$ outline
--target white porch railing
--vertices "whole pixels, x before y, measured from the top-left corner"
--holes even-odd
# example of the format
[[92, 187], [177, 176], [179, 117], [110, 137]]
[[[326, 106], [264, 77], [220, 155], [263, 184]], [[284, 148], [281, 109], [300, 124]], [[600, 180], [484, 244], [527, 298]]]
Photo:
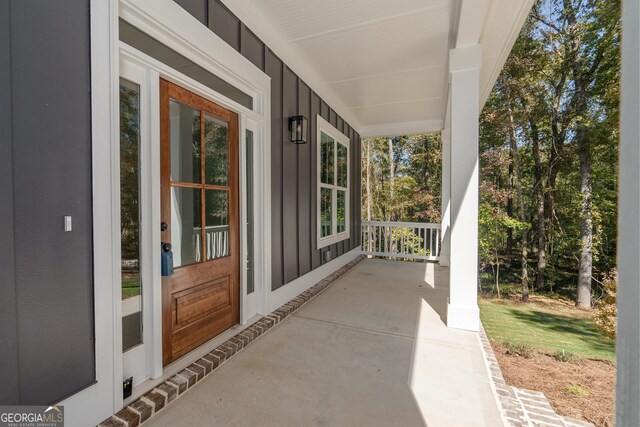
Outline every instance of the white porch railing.
[[363, 254], [384, 257], [437, 261], [440, 248], [440, 224], [403, 222], [363, 221], [361, 229]]
[[[227, 224], [222, 226], [209, 226], [205, 227], [205, 237], [206, 259], [207, 261], [213, 259], [229, 255], [228, 254], [229, 240], [229, 228]], [[193, 240], [195, 251], [195, 261], [199, 263], [202, 259], [201, 248], [201, 228], [193, 228]]]

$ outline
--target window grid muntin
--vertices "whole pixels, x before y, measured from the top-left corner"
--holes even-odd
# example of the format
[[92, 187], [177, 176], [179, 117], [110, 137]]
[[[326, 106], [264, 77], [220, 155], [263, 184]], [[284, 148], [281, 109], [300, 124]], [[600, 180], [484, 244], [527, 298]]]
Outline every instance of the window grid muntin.
[[[350, 170], [351, 166], [350, 151], [350, 141], [348, 138], [319, 116], [318, 117], [317, 126], [318, 160], [317, 164], [318, 170], [318, 175], [317, 196], [318, 200], [316, 216], [318, 223], [317, 232], [319, 248], [348, 239], [350, 236], [350, 206], [349, 202], [350, 198]], [[333, 184], [326, 184], [322, 182], [323, 165], [322, 148], [323, 134], [334, 141], [333, 152]], [[332, 211], [332, 234], [322, 238], [322, 217], [321, 194], [322, 188], [330, 189], [332, 193], [331, 203]], [[347, 174], [346, 187], [338, 185], [338, 143], [346, 148], [346, 154]], [[338, 233], [337, 203], [338, 199], [338, 191], [345, 191], [345, 231]]]

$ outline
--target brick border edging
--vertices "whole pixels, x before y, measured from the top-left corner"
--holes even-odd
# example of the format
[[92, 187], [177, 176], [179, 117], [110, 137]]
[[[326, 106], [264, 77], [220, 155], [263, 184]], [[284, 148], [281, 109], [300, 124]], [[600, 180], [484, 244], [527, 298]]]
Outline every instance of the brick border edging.
[[308, 289], [270, 314], [265, 316], [187, 367], [179, 373], [156, 386], [142, 396], [99, 424], [98, 427], [136, 427], [145, 422], [183, 394], [208, 375], [252, 342], [263, 335], [276, 325], [326, 289], [337, 280], [366, 258], [363, 254], [359, 256]]
[[478, 335], [480, 340], [482, 352], [485, 357], [485, 362], [489, 371], [490, 382], [495, 395], [496, 402], [500, 411], [505, 426], [527, 426], [529, 425], [525, 415], [516, 398], [515, 393], [506, 383], [494, 352], [483, 326], [481, 323]]
[[482, 325], [480, 325], [479, 337], [481, 344], [481, 350], [485, 358], [485, 362], [489, 371], [492, 389], [505, 426], [519, 427], [540, 426], [585, 427], [595, 427], [592, 423], [561, 416], [555, 412], [542, 392], [522, 389], [507, 385], [490, 342]]

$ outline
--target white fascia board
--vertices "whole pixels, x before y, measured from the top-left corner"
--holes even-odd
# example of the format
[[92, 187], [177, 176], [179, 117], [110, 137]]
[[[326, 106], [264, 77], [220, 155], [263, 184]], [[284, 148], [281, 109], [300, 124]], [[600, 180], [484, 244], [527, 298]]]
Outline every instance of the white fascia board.
[[[480, 89], [480, 111], [481, 111], [493, 88], [497, 80], [527, 18], [536, 0], [521, 0], [518, 5], [514, 4], [514, 13], [509, 16], [513, 17], [508, 34], [503, 38], [504, 42], [499, 50], [500, 52], [489, 74], [490, 77]], [[462, 47], [469, 42], [468, 28], [464, 27], [463, 15], [468, 16], [470, 15], [464, 11], [464, 7], [475, 7], [472, 1], [467, 0], [463, 3], [463, 7], [461, 8], [455, 47]], [[492, 13], [496, 13], [493, 7], [483, 16], [482, 30], [478, 35], [478, 44], [482, 45], [481, 37]], [[450, 105], [450, 92], [448, 89], [444, 105], [445, 113], [443, 119], [445, 123], [449, 123], [448, 110], [448, 105]], [[482, 46], [484, 52], [496, 51], [485, 46]], [[483, 67], [487, 62], [483, 61]], [[449, 68], [446, 73], [450, 73]]]
[[245, 0], [221, 0], [224, 5], [233, 13], [277, 55], [283, 62], [303, 80], [334, 110], [354, 129], [360, 134], [361, 124], [354, 114], [325, 82], [317, 72], [295, 52], [272, 24]]
[[434, 120], [425, 120], [406, 122], [401, 122], [377, 125], [371, 125], [363, 126], [360, 135], [362, 137], [380, 137], [393, 136], [408, 135], [422, 133], [438, 132], [442, 130], [443, 126], [442, 120], [436, 119]]
[[517, 11], [513, 15], [512, 25], [509, 32], [503, 40], [505, 41], [500, 50], [500, 53], [490, 73], [489, 79], [481, 89], [480, 98], [480, 111], [481, 111], [492, 90], [494, 85], [498, 78], [527, 18], [536, 0], [522, 0]]

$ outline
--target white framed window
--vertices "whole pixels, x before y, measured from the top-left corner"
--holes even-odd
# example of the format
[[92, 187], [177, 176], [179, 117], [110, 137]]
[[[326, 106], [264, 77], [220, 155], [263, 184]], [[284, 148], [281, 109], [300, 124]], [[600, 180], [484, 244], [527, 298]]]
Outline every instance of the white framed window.
[[346, 239], [350, 237], [349, 211], [350, 189], [349, 183], [350, 171], [350, 141], [348, 137], [318, 115], [317, 120], [317, 240], [318, 249]]

